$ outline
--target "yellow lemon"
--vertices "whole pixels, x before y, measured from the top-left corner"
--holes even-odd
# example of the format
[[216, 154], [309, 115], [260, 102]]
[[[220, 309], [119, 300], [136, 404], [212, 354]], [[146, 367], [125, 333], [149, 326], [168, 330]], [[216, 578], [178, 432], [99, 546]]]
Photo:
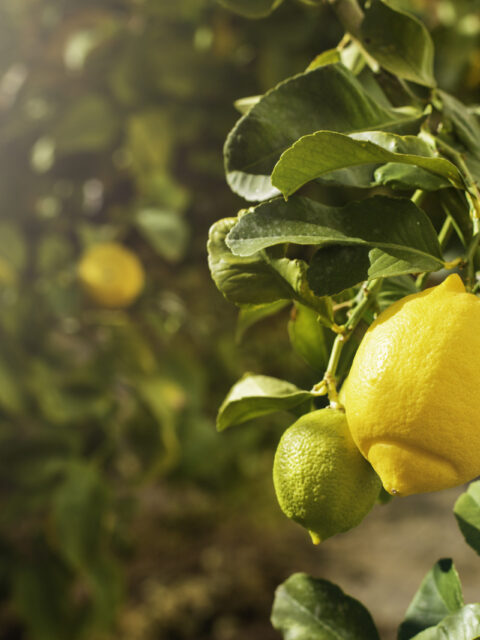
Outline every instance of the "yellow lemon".
[[287, 516], [308, 529], [314, 543], [318, 543], [335, 534], [346, 531], [358, 525], [374, 504], [381, 488], [380, 480], [370, 465], [361, 455], [351, 437], [344, 412], [333, 409], [322, 409], [303, 416], [285, 431], [279, 443], [275, 456], [273, 473], [275, 490], [281, 509]]
[[386, 490], [392, 494], [404, 495], [439, 490], [465, 483], [480, 474], [480, 299], [466, 292], [460, 276], [451, 275], [440, 285], [401, 299], [379, 315], [365, 335], [354, 359], [344, 391], [344, 403], [348, 422], [355, 442], [379, 475]]
[[133, 252], [116, 242], [96, 244], [86, 251], [78, 266], [78, 277], [84, 289], [93, 301], [104, 307], [111, 308], [121, 308], [126, 307], [134, 301], [143, 289], [145, 276], [143, 268], [138, 258]]

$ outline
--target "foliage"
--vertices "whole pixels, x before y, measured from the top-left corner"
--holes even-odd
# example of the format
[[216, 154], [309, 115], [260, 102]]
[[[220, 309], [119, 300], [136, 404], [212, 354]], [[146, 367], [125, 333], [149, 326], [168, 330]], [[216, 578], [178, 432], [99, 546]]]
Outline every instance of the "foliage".
[[[315, 54], [318, 30], [311, 10], [286, 6], [265, 30], [240, 20], [210, 0], [87, 2], [81, 0], [5, 0], [0, 7], [0, 162], [0, 306], [0, 442], [2, 513], [0, 544], [2, 633], [23, 633], [33, 640], [91, 638], [114, 629], [127, 590], [125, 568], [136, 548], [131, 532], [139, 495], [149, 483], [186, 483], [227, 492], [261, 456], [270, 436], [234, 433], [227, 449], [214, 437], [212, 406], [218, 405], [220, 389], [240, 375], [241, 368], [232, 361], [234, 338], [226, 329], [233, 319], [229, 308], [220, 306], [204, 267], [204, 237], [217, 212], [235, 207], [235, 200], [224, 187], [219, 149], [234, 112], [231, 106], [238, 92], [257, 95]], [[124, 309], [110, 309], [83, 294], [77, 275], [79, 260], [94, 244], [116, 242], [135, 252], [146, 273], [146, 288], [135, 303]], [[258, 355], [247, 350], [245, 358], [253, 368], [273, 351], [272, 341], [264, 338]], [[333, 44], [326, 25], [319, 26], [326, 43]], [[285, 367], [278, 358], [279, 375]]]
[[[323, 377], [304, 390], [316, 404], [328, 399], [334, 409], [343, 403], [338, 388], [346, 376], [357, 344], [357, 333], [372, 322], [377, 312], [408, 293], [417, 292], [455, 267], [462, 274], [469, 292], [478, 293], [480, 221], [480, 130], [477, 108], [468, 104], [469, 82], [456, 86], [449, 72], [454, 66], [464, 80], [472, 71], [468, 57], [478, 44], [472, 41], [445, 70], [434, 62], [435, 38], [440, 62], [447, 60], [449, 36], [455, 42], [459, 29], [454, 18], [442, 24], [442, 19], [425, 11], [422, 21], [411, 12], [423, 9], [418, 2], [337, 0], [329, 2], [345, 32], [338, 45], [317, 55], [308, 66], [253, 100], [241, 101], [242, 115], [226, 139], [224, 150], [226, 178], [231, 189], [250, 204], [236, 216], [217, 221], [211, 228], [208, 247], [211, 275], [218, 289], [240, 308], [240, 318], [264, 318], [289, 300], [295, 310], [288, 329], [292, 345]], [[271, 619], [284, 638], [373, 638], [379, 636], [366, 609], [330, 583], [298, 573], [279, 586]], [[478, 605], [464, 605], [459, 579], [451, 560], [440, 560], [423, 581], [399, 629], [399, 639], [474, 638], [480, 634]], [[251, 374], [235, 385], [221, 406], [217, 425], [219, 429], [284, 408], [295, 407], [295, 414], [312, 411], [312, 403], [301, 406], [302, 390], [289, 382]], [[478, 483], [474, 483], [455, 505], [455, 514], [466, 541], [478, 551]], [[478, 36], [472, 7], [465, 3], [445, 4], [449, 11]], [[238, 0], [228, 5], [245, 16], [250, 14], [248, 0]], [[248, 316], [252, 308], [266, 312]]]

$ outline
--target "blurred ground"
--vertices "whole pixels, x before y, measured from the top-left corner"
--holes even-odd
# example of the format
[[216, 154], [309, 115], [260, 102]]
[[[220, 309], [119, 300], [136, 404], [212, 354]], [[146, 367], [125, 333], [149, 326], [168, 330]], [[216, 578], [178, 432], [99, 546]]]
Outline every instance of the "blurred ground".
[[478, 572], [480, 560], [464, 542], [452, 512], [453, 503], [464, 488], [394, 500], [386, 506], [377, 506], [356, 529], [328, 540], [319, 547], [313, 546], [302, 528], [290, 522], [277, 510], [271, 487], [266, 479], [257, 487], [251, 484], [230, 508], [222, 508], [215, 496], [193, 490], [150, 489], [144, 493], [135, 526], [136, 548], [150, 550], [145, 558], [142, 552], [132, 564], [131, 576], [135, 591], [131, 604], [122, 617], [120, 639], [125, 640], [208, 640], [239, 640], [246, 637], [256, 640], [273, 640], [280, 637], [270, 626], [269, 617], [275, 587], [292, 573], [300, 571], [331, 580], [368, 607], [379, 629], [382, 640], [395, 640], [397, 627], [423, 577], [438, 559], [451, 555], [463, 582], [466, 603], [478, 601]]

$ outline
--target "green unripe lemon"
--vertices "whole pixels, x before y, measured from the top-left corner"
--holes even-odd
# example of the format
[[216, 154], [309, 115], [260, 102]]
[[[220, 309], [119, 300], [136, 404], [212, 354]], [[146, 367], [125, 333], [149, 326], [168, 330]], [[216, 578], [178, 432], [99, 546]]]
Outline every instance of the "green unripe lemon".
[[314, 543], [318, 543], [338, 533], [344, 532], [358, 525], [373, 506], [381, 489], [380, 480], [368, 462], [363, 458], [352, 439], [344, 413], [339, 410], [327, 408], [304, 415], [285, 431], [279, 443], [274, 460], [273, 478], [278, 501], [283, 512], [290, 518], [308, 529]]

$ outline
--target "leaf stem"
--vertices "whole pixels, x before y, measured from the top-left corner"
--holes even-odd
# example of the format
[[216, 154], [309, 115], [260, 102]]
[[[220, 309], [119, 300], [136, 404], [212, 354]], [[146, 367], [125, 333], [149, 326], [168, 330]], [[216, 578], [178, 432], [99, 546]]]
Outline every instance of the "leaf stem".
[[376, 279], [364, 284], [360, 290], [357, 303], [350, 314], [348, 320], [337, 335], [335, 339], [325, 373], [322, 381], [313, 387], [312, 392], [318, 395], [323, 395], [328, 394], [331, 406], [337, 408], [341, 408], [336, 387], [336, 374], [342, 351], [344, 346], [361, 320], [365, 312], [371, 304], [380, 288], [382, 284], [382, 279]]

